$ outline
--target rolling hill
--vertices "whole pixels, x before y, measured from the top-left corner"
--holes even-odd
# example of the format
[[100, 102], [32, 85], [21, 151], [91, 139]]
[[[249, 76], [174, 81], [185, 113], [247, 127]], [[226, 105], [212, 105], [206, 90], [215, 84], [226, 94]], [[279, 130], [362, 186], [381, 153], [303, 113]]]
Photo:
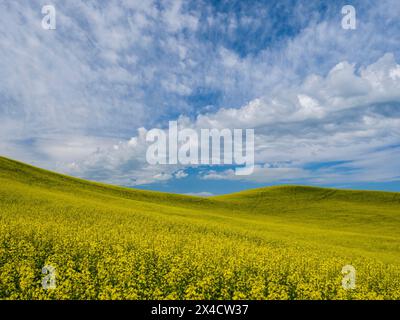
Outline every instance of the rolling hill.
[[[297, 186], [268, 187], [228, 195], [205, 198], [138, 190], [91, 182], [58, 174], [0, 157], [0, 299], [372, 299], [400, 299], [400, 193], [353, 191]], [[355, 270], [355, 289], [348, 289], [343, 283], [342, 267], [350, 264]], [[55, 288], [49, 289], [43, 286], [45, 266], [54, 267]]]

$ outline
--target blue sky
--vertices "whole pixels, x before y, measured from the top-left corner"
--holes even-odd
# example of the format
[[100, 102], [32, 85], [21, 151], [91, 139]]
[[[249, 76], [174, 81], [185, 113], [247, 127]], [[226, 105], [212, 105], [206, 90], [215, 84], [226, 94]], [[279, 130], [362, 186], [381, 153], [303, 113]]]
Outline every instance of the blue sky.
[[[363, 189], [400, 190], [400, 80], [400, 18], [400, 2], [396, 0], [372, 1], [130, 1], [7, 1], [0, 2], [0, 154], [56, 171], [93, 180], [140, 188], [205, 195], [225, 193], [261, 186], [281, 184], [301, 184]], [[256, 134], [254, 175], [237, 177], [231, 167], [219, 166], [149, 165], [145, 160], [146, 147], [145, 135], [151, 128], [167, 128], [169, 120], [176, 120], [183, 126], [194, 128], [253, 128]], [[41, 29], [41, 6], [51, 4], [56, 7], [57, 29], [51, 31]], [[357, 30], [344, 30], [341, 25], [342, 5], [352, 4], [356, 8]]]

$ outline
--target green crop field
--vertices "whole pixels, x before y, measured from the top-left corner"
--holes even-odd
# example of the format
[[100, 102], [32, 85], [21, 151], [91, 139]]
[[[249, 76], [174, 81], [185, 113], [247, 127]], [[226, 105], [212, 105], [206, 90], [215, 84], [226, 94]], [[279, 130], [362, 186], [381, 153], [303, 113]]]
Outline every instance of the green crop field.
[[[53, 173], [0, 157], [0, 299], [400, 299], [400, 193], [349, 191], [319, 188], [288, 186], [263, 188], [224, 196], [204, 198], [136, 190], [90, 182]], [[355, 287], [350, 288], [341, 268], [349, 264], [355, 268]], [[53, 267], [54, 287], [46, 287], [42, 270], [45, 265]]]

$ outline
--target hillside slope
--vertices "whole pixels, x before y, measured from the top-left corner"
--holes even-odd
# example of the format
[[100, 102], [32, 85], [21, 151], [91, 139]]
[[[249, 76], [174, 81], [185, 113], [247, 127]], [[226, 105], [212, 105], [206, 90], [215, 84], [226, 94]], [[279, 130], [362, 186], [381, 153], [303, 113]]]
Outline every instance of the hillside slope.
[[[335, 190], [331, 189], [288, 186], [256, 189], [224, 196], [204, 198], [130, 189], [86, 181], [54, 173], [0, 157], [0, 298], [35, 299], [147, 299], [151, 298], [186, 299], [231, 299], [295, 299], [400, 298], [400, 193]], [[57, 269], [57, 288], [52, 290], [43, 290], [41, 268], [45, 265], [51, 265]], [[342, 286], [342, 266], [352, 264], [357, 271], [357, 289], [345, 290]]]

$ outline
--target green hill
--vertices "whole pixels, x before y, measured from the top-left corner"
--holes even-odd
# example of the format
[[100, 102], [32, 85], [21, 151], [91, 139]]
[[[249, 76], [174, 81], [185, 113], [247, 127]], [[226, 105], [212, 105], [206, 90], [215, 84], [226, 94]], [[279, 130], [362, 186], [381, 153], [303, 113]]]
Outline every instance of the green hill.
[[[86, 181], [54, 173], [0, 157], [0, 299], [366, 299], [371, 298], [400, 299], [400, 193], [351, 191], [295, 186], [268, 187], [222, 196], [203, 198], [130, 189]], [[42, 268], [47, 265], [55, 268], [56, 287], [51, 289], [42, 288]], [[356, 270], [355, 289], [344, 289], [342, 267], [351, 264]]]

